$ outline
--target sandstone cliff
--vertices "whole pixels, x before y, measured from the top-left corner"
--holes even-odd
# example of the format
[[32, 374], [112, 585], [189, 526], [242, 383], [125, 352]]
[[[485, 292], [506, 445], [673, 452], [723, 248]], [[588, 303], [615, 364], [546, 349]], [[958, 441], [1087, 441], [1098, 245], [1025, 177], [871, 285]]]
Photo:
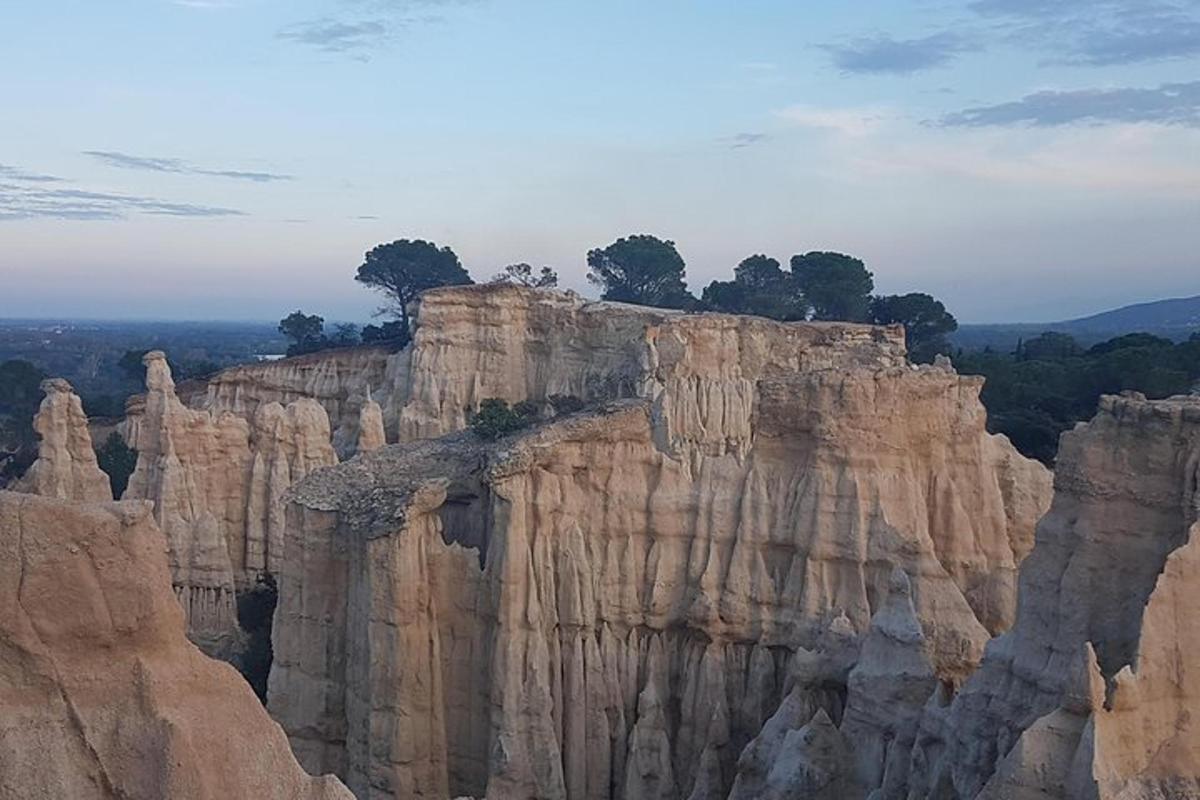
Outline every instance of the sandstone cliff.
[[186, 408], [177, 397], [165, 356], [158, 350], [145, 355], [147, 392], [129, 403], [125, 436], [138, 453], [137, 464], [123, 498], [152, 500], [155, 518], [166, 538], [174, 586], [187, 618], [189, 635], [209, 653], [230, 659], [242, 645], [236, 607], [236, 593], [252, 588], [260, 577], [274, 572], [282, 558], [283, 520], [282, 494], [296, 480], [318, 466], [336, 463], [325, 410], [311, 398], [294, 401], [285, 408], [273, 402], [258, 405], [250, 421], [228, 411], [217, 414]]
[[392, 363], [398, 358], [382, 348], [358, 347], [332, 350], [269, 362], [240, 366], [222, 371], [208, 380], [203, 391], [183, 399], [191, 407], [210, 411], [215, 416], [228, 411], [250, 422], [260, 406], [274, 402], [284, 406], [294, 401], [304, 399], [316, 400], [325, 410], [333, 433], [335, 449], [343, 456], [352, 454], [358, 437], [359, 410], [373, 388], [381, 389], [387, 395], [395, 380], [390, 373], [400, 368]]
[[1196, 624], [1199, 603], [1197, 522], [1200, 510], [1200, 398], [1148, 402], [1139, 397], [1103, 398], [1096, 419], [1062, 436], [1052, 508], [1038, 527], [1036, 546], [1022, 566], [1017, 620], [1012, 630], [990, 643], [982, 666], [949, 705], [929, 703], [912, 763], [911, 796], [959, 798], [1200, 798], [1200, 735], [1193, 721], [1200, 716], [1200, 644]]
[[[725, 315], [680, 315], [504, 286], [427, 292], [413, 341], [382, 408], [407, 444], [370, 452], [301, 481], [288, 508], [269, 702], [306, 767], [341, 773], [360, 798], [482, 796], [497, 798], [724, 797], [738, 774], [739, 755], [789, 694], [808, 714], [785, 738], [790, 768], [760, 780], [775, 787], [857, 784], [859, 771], [837, 732], [857, 643], [887, 604], [912, 604], [908, 623], [879, 621], [880, 635], [916, 627], [927, 673], [913, 668], [913, 682], [957, 684], [974, 668], [989, 634], [1005, 630], [1014, 613], [1016, 566], [1032, 545], [1033, 525], [1048, 503], [1049, 475], [985, 431], [979, 380], [905, 363], [901, 331], [850, 325], [785, 324]], [[628, 398], [489, 446], [462, 432], [466, 412], [487, 397], [546, 402], [557, 394], [595, 403]], [[862, 673], [862, 720], [888, 700]], [[918, 714], [909, 703], [892, 729], [910, 731]]]
[[0, 798], [31, 800], [94, 798], [102, 800], [215, 800], [235, 797], [288, 800], [350, 800], [351, 795], [334, 777], [311, 779], [297, 764], [279, 727], [270, 720], [242, 679], [228, 666], [208, 659], [185, 639], [182, 614], [173, 596], [162, 544], [146, 503], [87, 505], [0, 491], [0, 727]]
[[41, 386], [45, 396], [33, 421], [33, 427], [39, 438], [37, 459], [13, 489], [20, 491], [51, 497], [89, 502], [112, 501], [112, 491], [108, 476], [99, 468], [81, 401], [67, 381], [60, 379], [44, 380]]

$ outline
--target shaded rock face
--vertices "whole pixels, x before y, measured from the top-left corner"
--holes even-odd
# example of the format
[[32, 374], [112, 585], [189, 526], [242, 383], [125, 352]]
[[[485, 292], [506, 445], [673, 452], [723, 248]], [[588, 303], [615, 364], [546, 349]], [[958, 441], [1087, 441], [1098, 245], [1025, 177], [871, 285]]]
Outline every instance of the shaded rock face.
[[270, 720], [242, 679], [229, 666], [208, 659], [185, 639], [182, 614], [173, 596], [161, 539], [146, 503], [87, 505], [0, 491], [0, 710], [0, 797], [45, 800], [65, 798], [216, 800], [220, 798], [261, 798], [283, 800], [350, 800], [351, 795], [334, 777], [312, 779], [298, 766], [278, 725]]
[[156, 351], [146, 354], [147, 393], [131, 402], [124, 435], [138, 453], [138, 461], [123, 498], [152, 500], [156, 521], [166, 538], [173, 583], [186, 617], [189, 634], [205, 651], [220, 658], [233, 658], [244, 645], [236, 610], [236, 594], [253, 588], [260, 578], [274, 574], [283, 559], [284, 492], [296, 480], [317, 467], [337, 463], [330, 441], [328, 420], [322, 407], [312, 399], [296, 400], [285, 408], [274, 402], [258, 406], [250, 422], [230, 412], [213, 413], [186, 408], [178, 398], [164, 354]]
[[103, 502], [113, 500], [109, 477], [99, 468], [81, 401], [67, 381], [60, 379], [44, 380], [41, 386], [45, 396], [33, 421], [33, 427], [39, 438], [37, 459], [13, 489], [49, 497], [86, 502]]
[[1106, 397], [1095, 419], [1062, 436], [1052, 507], [1038, 527], [1036, 547], [1021, 567], [1018, 613], [1014, 628], [989, 644], [983, 664], [949, 706], [929, 703], [912, 760], [911, 796], [959, 798], [1200, 798], [1200, 736], [1194, 720], [1200, 715], [1200, 640], [1196, 624], [1200, 590], [1196, 520], [1200, 513], [1200, 398], [1181, 398], [1152, 402], [1139, 397]]
[[227, 411], [251, 422], [260, 407], [274, 402], [284, 407], [297, 400], [315, 400], [327, 413], [335, 449], [343, 458], [353, 453], [357, 441], [360, 409], [369, 396], [372, 387], [389, 387], [396, 382], [391, 373], [403, 371], [404, 355], [392, 356], [385, 348], [359, 347], [332, 350], [269, 362], [239, 366], [224, 370], [208, 380], [202, 391], [185, 398], [186, 405], [208, 411], [215, 417]]
[[[811, 791], [832, 797], [858, 783], [859, 770], [839, 731], [859, 642], [879, 611], [883, 653], [895, 637], [913, 658], [912, 685], [958, 684], [976, 665], [986, 639], [1012, 622], [1016, 565], [1032, 545], [1034, 523], [1049, 501], [1049, 475], [985, 431], [978, 382], [939, 368], [906, 365], [901, 331], [850, 325], [787, 325], [756, 319], [588, 304], [566, 295], [491, 288], [430, 291], [421, 303], [402, 406], [392, 412], [404, 445], [386, 447], [309, 476], [290, 492], [268, 702], [306, 767], [342, 774], [358, 797], [725, 798], [739, 775], [739, 757], [787, 696], [799, 707], [777, 745], [787, 765], [754, 778], [781, 797]], [[544, 400], [556, 393], [594, 401], [630, 397], [489, 446], [462, 432], [465, 410], [487, 397]], [[861, 721], [889, 698], [861, 671]], [[896, 732], [916, 724], [909, 688]]]

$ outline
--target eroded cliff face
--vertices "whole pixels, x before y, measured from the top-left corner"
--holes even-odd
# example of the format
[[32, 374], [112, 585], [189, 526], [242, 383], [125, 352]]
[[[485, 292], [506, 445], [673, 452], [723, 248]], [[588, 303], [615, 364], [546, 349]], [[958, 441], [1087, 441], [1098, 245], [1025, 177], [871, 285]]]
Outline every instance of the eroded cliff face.
[[391, 373], [402, 368], [385, 348], [358, 347], [331, 350], [301, 356], [226, 369], [209, 379], [203, 391], [184, 399], [189, 407], [210, 411], [215, 417], [226, 411], [251, 421], [261, 406], [272, 403], [284, 406], [301, 399], [315, 400], [327, 413], [335, 448], [343, 457], [352, 454], [358, 437], [359, 410], [373, 388], [388, 393], [395, 380]]
[[161, 539], [146, 503], [130, 502], [87, 505], [0, 491], [0, 721], [0, 797], [45, 800], [66, 798], [211, 800], [248, 797], [284, 800], [350, 800], [351, 794], [333, 777], [312, 779], [298, 766], [278, 725], [271, 721], [243, 680], [228, 666], [208, 659], [185, 639], [181, 611], [173, 596]]
[[314, 399], [294, 400], [285, 408], [274, 402], [258, 405], [250, 421], [228, 411], [217, 414], [186, 408], [178, 398], [164, 354], [157, 351], [146, 354], [147, 393], [130, 402], [125, 437], [138, 452], [137, 464], [123, 499], [145, 499], [153, 502], [155, 519], [166, 538], [173, 583], [187, 619], [189, 635], [210, 654], [231, 659], [243, 645], [236, 604], [237, 593], [252, 588], [262, 576], [274, 573], [283, 558], [283, 492], [296, 480], [318, 466], [336, 463], [326, 413]]
[[1149, 402], [1139, 397], [1103, 398], [1096, 418], [1061, 438], [1053, 506], [1038, 527], [1036, 546], [1022, 566], [1017, 620], [1012, 630], [990, 643], [981, 668], [950, 704], [929, 703], [913, 759], [910, 795], [955, 798], [1200, 798], [1200, 735], [1193, 722], [1200, 714], [1200, 643], [1195, 622], [1200, 598], [1196, 521], [1200, 511], [1200, 397]]
[[62, 499], [89, 502], [112, 501], [112, 491], [108, 476], [99, 468], [81, 401], [67, 381], [60, 379], [49, 379], [40, 384], [45, 396], [33, 421], [33, 427], [38, 436], [38, 457], [23, 477], [13, 488], [18, 491]]
[[[766, 752], [787, 752], [789, 768], [752, 778], [765, 787], [854, 786], [886, 778], [857, 765], [840, 733], [852, 668], [875, 613], [896, 606], [878, 625], [876, 650], [913, 645], [912, 683], [890, 732], [908, 745], [915, 737], [914, 686], [956, 685], [973, 669], [990, 634], [1005, 629], [1014, 613], [1016, 565], [1031, 547], [1034, 524], [1049, 502], [1049, 474], [985, 431], [978, 382], [941, 368], [908, 366], [900, 331], [849, 325], [780, 324], [746, 317], [688, 315], [580, 301], [567, 295], [482, 287], [433, 291], [422, 300], [404, 394], [391, 394], [399, 437], [418, 441], [371, 452], [300, 482], [287, 511], [269, 702], [306, 766], [341, 773], [359, 797], [716, 798], [727, 796], [739, 773], [739, 757], [788, 696], [793, 702]], [[487, 447], [460, 428], [467, 410], [484, 398], [543, 401], [566, 394], [591, 402], [631, 397]], [[860, 669], [854, 719], [866, 724], [894, 699]]]

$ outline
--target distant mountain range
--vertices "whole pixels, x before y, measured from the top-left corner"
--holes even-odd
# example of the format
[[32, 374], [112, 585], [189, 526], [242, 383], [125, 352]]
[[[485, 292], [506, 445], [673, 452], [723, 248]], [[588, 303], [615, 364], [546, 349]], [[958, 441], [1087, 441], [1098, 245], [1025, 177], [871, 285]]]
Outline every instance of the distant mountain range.
[[1130, 305], [1081, 318], [1050, 323], [964, 324], [952, 337], [953, 344], [968, 349], [981, 349], [989, 346], [997, 350], [1012, 350], [1019, 340], [1050, 331], [1071, 334], [1085, 347], [1127, 333], [1144, 332], [1177, 340], [1187, 339], [1192, 333], [1200, 332], [1200, 295], [1191, 297], [1167, 299]]

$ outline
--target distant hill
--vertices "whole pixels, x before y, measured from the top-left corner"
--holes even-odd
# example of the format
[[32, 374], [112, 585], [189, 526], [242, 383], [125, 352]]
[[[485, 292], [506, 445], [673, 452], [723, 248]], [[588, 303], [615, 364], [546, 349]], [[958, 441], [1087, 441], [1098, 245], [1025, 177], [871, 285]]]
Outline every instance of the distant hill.
[[951, 338], [956, 346], [971, 350], [987, 347], [1005, 352], [1012, 350], [1020, 339], [1032, 337], [1047, 331], [1067, 333], [1075, 337], [1082, 345], [1087, 346], [1127, 333], [1144, 332], [1177, 340], [1187, 339], [1193, 333], [1200, 332], [1200, 296], [1167, 299], [1135, 304], [1076, 319], [1046, 323], [982, 324], [964, 324]]

